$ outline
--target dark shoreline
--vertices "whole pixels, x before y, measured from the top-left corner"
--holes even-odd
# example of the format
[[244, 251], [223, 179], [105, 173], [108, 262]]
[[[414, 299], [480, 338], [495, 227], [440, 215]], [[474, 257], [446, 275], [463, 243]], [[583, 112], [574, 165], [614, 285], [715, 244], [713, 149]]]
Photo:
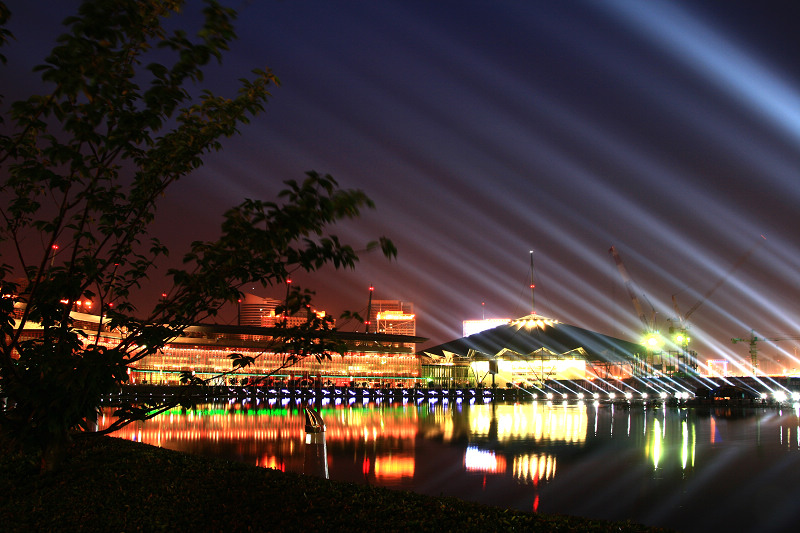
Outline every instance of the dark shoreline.
[[271, 531], [363, 531], [375, 529], [389, 531], [540, 531], [655, 532], [669, 530], [627, 522], [614, 522], [561, 515], [532, 514], [481, 505], [452, 498], [430, 497], [409, 492], [328, 480], [256, 467], [235, 462], [192, 455], [110, 437], [84, 439], [71, 446], [69, 457], [58, 473], [38, 474], [34, 462], [23, 456], [6, 454], [0, 461], [0, 531]]

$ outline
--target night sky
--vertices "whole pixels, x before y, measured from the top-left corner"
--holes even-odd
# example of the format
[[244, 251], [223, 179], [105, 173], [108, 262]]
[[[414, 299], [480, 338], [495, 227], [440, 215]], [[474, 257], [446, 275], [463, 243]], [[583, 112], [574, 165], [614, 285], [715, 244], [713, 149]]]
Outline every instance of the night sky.
[[[206, 81], [213, 90], [232, 95], [233, 82], [255, 68], [270, 67], [282, 82], [263, 113], [166, 197], [157, 225], [177, 258], [191, 240], [213, 238], [224, 210], [246, 197], [272, 199], [286, 179], [302, 179], [308, 169], [332, 174], [343, 187], [364, 189], [378, 207], [337, 230], [358, 248], [381, 235], [392, 237], [400, 252], [392, 264], [377, 253], [364, 255], [355, 272], [323, 271], [312, 276], [295, 276], [296, 283], [317, 290], [317, 306], [336, 314], [345, 309], [365, 312], [370, 283], [376, 298], [405, 300], [414, 303], [418, 334], [431, 339], [427, 346], [459, 338], [463, 319], [522, 316], [531, 312], [530, 251], [534, 250], [535, 312], [561, 321], [634, 341], [642, 328], [608, 249], [614, 244], [637, 287], [637, 295], [663, 331], [674, 316], [672, 294], [684, 313], [702, 301], [689, 318], [694, 347], [703, 359], [747, 360], [747, 344], [731, 344], [730, 337], [800, 335], [800, 249], [796, 235], [800, 224], [800, 62], [800, 16], [767, 3], [718, 1], [342, 1], [238, 1], [239, 37], [222, 67], [213, 67]], [[17, 42], [4, 51], [9, 58], [2, 93], [30, 90], [36, 79], [25, 73], [45, 56], [74, 2], [36, 2], [8, 1]], [[765, 371], [800, 366], [793, 341], [759, 344]], [[254, 293], [281, 297], [283, 287]], [[155, 280], [150, 297], [163, 291]]]

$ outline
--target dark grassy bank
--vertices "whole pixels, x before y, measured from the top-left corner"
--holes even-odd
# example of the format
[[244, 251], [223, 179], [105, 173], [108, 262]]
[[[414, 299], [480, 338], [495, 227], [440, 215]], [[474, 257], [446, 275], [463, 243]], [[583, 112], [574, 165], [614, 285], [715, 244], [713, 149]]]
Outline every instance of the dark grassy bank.
[[0, 531], [343, 531], [579, 531], [664, 531], [630, 523], [616, 523], [565, 516], [520, 513], [465, 502], [451, 498], [433, 498], [412, 493], [331, 481], [274, 471], [238, 463], [199, 457], [113, 438], [100, 438], [73, 448], [67, 461], [58, 473], [39, 475], [35, 465], [23, 457], [5, 454], [0, 461]]

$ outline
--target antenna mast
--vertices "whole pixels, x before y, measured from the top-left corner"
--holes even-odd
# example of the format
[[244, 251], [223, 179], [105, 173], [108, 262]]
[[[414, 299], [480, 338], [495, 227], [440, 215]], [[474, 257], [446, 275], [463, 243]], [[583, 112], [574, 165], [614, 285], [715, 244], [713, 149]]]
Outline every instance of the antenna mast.
[[534, 280], [534, 274], [533, 249], [530, 252], [530, 279], [531, 301], [531, 314], [535, 316], [535, 306], [534, 291], [535, 287]]
[[369, 333], [371, 320], [371, 312], [372, 300], [374, 288], [372, 283], [369, 288], [369, 295], [367, 312], [367, 316], [365, 322], [366, 329], [365, 330], [366, 333]]

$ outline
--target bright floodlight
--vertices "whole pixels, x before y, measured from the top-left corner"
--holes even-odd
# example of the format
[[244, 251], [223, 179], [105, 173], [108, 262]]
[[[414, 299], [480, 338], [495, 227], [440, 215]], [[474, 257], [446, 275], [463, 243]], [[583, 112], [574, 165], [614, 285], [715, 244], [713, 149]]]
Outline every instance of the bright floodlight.
[[780, 390], [774, 393], [774, 397], [776, 401], [781, 402], [782, 402], [786, 401], [787, 397], [786, 393], [784, 391]]
[[625, 394], [625, 398], [629, 400], [632, 399], [632, 393], [630, 392], [626, 392]]
[[644, 400], [645, 399], [648, 397], [648, 394], [646, 393], [642, 393], [641, 396]]
[[610, 392], [608, 396], [609, 396], [609, 399], [613, 400], [615, 397], [615, 393], [611, 392]]
[[552, 400], [553, 398], [553, 393], [550, 392], [546, 394], [546, 398], [549, 400]]
[[660, 397], [663, 399], [666, 399], [668, 395], [665, 391], [663, 391], [660, 393]]
[[578, 393], [578, 398], [579, 400], [583, 400], [584, 398], [584, 393]]
[[791, 393], [792, 400], [795, 401], [800, 401], [800, 392], [795, 391]]
[[761, 394], [761, 399], [763, 400], [767, 400], [768, 398], [768, 394], [765, 392]]
[[648, 348], [652, 349], [656, 349], [663, 344], [663, 340], [658, 332], [653, 332], [647, 334], [643, 340], [643, 344]]
[[598, 393], [594, 393], [593, 396], [594, 399], [598, 399], [600, 398], [600, 394]]

